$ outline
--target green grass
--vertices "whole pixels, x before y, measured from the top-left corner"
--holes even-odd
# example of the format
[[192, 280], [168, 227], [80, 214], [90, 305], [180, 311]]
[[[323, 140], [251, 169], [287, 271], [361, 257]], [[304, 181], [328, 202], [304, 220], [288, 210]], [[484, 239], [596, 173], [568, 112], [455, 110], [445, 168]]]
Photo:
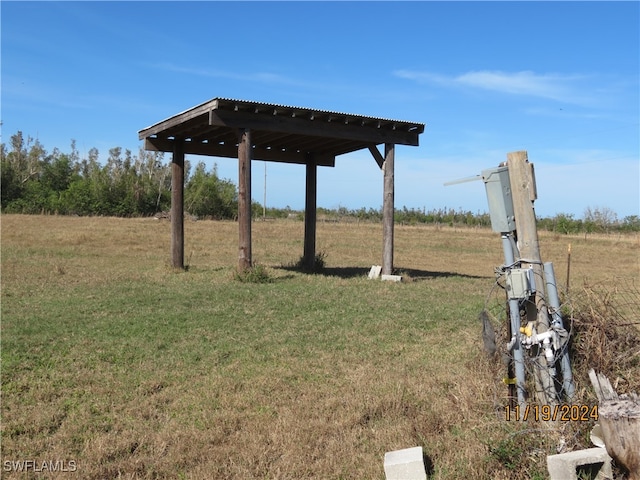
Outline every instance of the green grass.
[[[492, 283], [493, 266], [500, 262], [500, 241], [490, 232], [438, 236], [436, 231], [408, 228], [397, 231], [396, 268], [409, 274], [403, 284], [366, 280], [366, 270], [378, 260], [379, 226], [320, 225], [318, 235], [319, 250], [326, 252], [324, 274], [305, 274], [288, 267], [300, 254], [279, 240], [295, 238], [302, 230], [297, 221], [255, 226], [254, 254], [269, 282], [238, 281], [234, 268], [236, 225], [230, 222], [187, 223], [187, 252], [193, 252], [187, 273], [168, 268], [168, 224], [151, 220], [4, 216], [2, 236], [2, 460], [76, 460], [80, 478], [293, 478], [384, 478], [382, 467], [384, 452], [422, 444], [433, 465], [430, 478], [511, 478], [514, 453], [524, 447], [501, 434], [505, 390], [482, 354], [477, 317]], [[493, 450], [486, 445], [489, 438], [499, 442]], [[352, 235], [345, 248], [345, 230]]]

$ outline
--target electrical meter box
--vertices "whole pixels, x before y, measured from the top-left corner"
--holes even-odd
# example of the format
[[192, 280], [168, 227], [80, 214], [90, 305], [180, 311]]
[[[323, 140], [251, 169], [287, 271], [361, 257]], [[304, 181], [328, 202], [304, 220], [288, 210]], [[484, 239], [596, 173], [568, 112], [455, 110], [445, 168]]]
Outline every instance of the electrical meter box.
[[482, 179], [485, 185], [486, 192], [489, 206], [489, 210], [492, 228], [495, 232], [502, 233], [511, 232], [516, 230], [512, 196], [508, 168], [507, 166], [493, 168], [482, 171]]

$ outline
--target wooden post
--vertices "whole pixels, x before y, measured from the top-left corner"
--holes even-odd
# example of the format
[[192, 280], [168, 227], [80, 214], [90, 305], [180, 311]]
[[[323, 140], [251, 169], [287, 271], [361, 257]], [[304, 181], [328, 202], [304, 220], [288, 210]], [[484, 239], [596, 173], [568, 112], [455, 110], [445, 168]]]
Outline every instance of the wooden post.
[[567, 270], [566, 279], [565, 294], [567, 295], [569, 294], [570, 274], [571, 254], [571, 243], [568, 244], [567, 257]]
[[607, 377], [602, 374], [597, 374], [592, 368], [589, 372], [589, 376], [599, 401], [598, 419], [602, 429], [604, 443], [609, 455], [629, 471], [629, 480], [640, 480], [640, 397], [634, 393], [619, 396], [612, 387]]
[[171, 182], [171, 245], [172, 267], [177, 268], [184, 269], [184, 158], [185, 160], [183, 140], [176, 138], [173, 143], [172, 173]]
[[305, 196], [304, 239], [303, 264], [306, 269], [312, 269], [314, 265], [316, 252], [315, 253], [316, 243], [317, 195], [317, 164], [312, 156], [308, 156], [306, 166], [306, 187]]
[[249, 129], [239, 129], [239, 135], [238, 150], [239, 170], [238, 197], [239, 248], [238, 269], [241, 272], [251, 268], [252, 264], [251, 239], [251, 159], [252, 155], [251, 132]]
[[[533, 322], [538, 333], [543, 333], [549, 329], [549, 317], [544, 295], [545, 283], [537, 233], [535, 214], [533, 203], [537, 196], [532, 165], [528, 162], [527, 151], [507, 153], [507, 160], [513, 204], [519, 250], [523, 268], [532, 268], [536, 286], [535, 303], [527, 302], [527, 318], [529, 322]], [[536, 368], [536, 386], [538, 401], [542, 404], [552, 405], [557, 403], [554, 381], [547, 367], [546, 358], [541, 350], [536, 358], [541, 368]]]
[[383, 205], [383, 256], [381, 273], [389, 275], [393, 273], [394, 226], [394, 168], [395, 144], [386, 143], [385, 146], [385, 159], [382, 167], [384, 178]]

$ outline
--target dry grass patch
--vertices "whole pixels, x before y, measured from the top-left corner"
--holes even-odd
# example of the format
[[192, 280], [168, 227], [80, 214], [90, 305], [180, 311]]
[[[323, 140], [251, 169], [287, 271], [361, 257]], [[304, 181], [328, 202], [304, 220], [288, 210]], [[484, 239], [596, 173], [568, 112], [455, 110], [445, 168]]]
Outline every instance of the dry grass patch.
[[[150, 219], [129, 219], [17, 216], [2, 217], [2, 460], [76, 460], [79, 478], [323, 478], [383, 478], [384, 452], [421, 444], [429, 460], [430, 479], [471, 478], [526, 478], [512, 463], [535, 457], [528, 472], [541, 472], [541, 455], [555, 440], [533, 442], [526, 432], [538, 427], [504, 422], [507, 389], [501, 382], [503, 371], [484, 357], [477, 318], [493, 281], [493, 267], [502, 263], [500, 239], [490, 231], [397, 227], [395, 267], [413, 281], [399, 284], [366, 280], [366, 271], [381, 258], [381, 226], [369, 224], [318, 224], [317, 250], [326, 253], [324, 274], [308, 275], [287, 267], [299, 259], [303, 246], [303, 223], [294, 221], [258, 222], [253, 224], [254, 260], [263, 266], [271, 281], [265, 283], [237, 282], [233, 277], [237, 261], [237, 225], [232, 222], [185, 222], [187, 273], [169, 269], [169, 223]], [[617, 239], [572, 239], [572, 289], [583, 277], [603, 282], [612, 269], [630, 278], [638, 275], [627, 267], [636, 244]], [[555, 263], [561, 279], [567, 239], [541, 238], [544, 259]], [[3, 472], [7, 478], [24, 478], [19, 473]]]

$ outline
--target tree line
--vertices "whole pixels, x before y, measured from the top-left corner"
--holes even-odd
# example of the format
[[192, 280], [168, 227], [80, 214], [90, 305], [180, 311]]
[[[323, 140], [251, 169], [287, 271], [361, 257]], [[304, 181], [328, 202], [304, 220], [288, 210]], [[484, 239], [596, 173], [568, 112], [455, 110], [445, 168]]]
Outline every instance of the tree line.
[[[8, 148], [4, 143], [0, 145], [1, 190], [0, 197], [2, 212], [32, 214], [47, 213], [81, 215], [132, 216], [149, 216], [169, 209], [171, 201], [171, 166], [164, 161], [164, 153], [146, 151], [141, 148], [137, 154], [120, 147], [110, 148], [106, 162], [102, 164], [98, 161], [99, 153], [96, 148], [91, 148], [85, 158], [81, 158], [73, 139], [70, 153], [63, 153], [56, 148], [49, 154], [38, 141], [19, 132], [12, 136]], [[234, 183], [218, 178], [216, 165], [208, 172], [203, 162], [198, 163], [191, 174], [191, 163], [185, 162], [185, 187], [184, 198], [185, 206], [190, 214], [221, 219], [232, 218], [237, 210], [237, 193]]]
[[[171, 209], [171, 166], [164, 158], [164, 153], [146, 151], [141, 148], [136, 154], [120, 147], [110, 148], [106, 162], [99, 162], [99, 151], [92, 147], [82, 159], [77, 149], [75, 140], [71, 141], [70, 152], [64, 153], [56, 148], [48, 153], [40, 142], [19, 131], [10, 137], [9, 145], [0, 144], [0, 205], [3, 213], [126, 216], [149, 216]], [[184, 206], [187, 213], [200, 218], [233, 219], [237, 216], [238, 192], [235, 184], [229, 180], [219, 178], [216, 164], [209, 171], [203, 161], [194, 166], [187, 160], [185, 164]], [[640, 218], [635, 215], [619, 220], [615, 212], [605, 207], [589, 208], [585, 210], [584, 218], [578, 219], [572, 214], [560, 213], [551, 218], [538, 218], [538, 228], [563, 234], [627, 231], [640, 232]], [[405, 207], [395, 210], [395, 222], [403, 224], [433, 224], [457, 226], [491, 227], [489, 213], [442, 208], [429, 210]], [[343, 207], [332, 209], [319, 207], [317, 213], [319, 217], [339, 221], [360, 221], [381, 222], [383, 209], [368, 208], [350, 209]], [[303, 218], [304, 212], [295, 211], [290, 208], [265, 208], [257, 202], [252, 202], [253, 217], [284, 218]]]

